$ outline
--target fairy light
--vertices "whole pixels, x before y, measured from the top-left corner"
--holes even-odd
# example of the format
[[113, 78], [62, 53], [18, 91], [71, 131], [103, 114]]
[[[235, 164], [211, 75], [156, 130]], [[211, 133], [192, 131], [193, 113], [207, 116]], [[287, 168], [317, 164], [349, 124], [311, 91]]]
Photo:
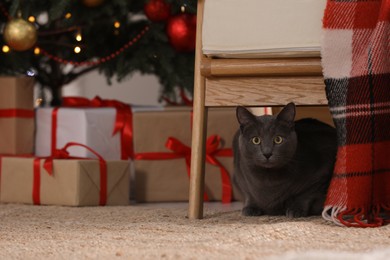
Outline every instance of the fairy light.
[[181, 8], [181, 12], [184, 13], [185, 13], [186, 9], [185, 5], [182, 5]]
[[37, 19], [33, 16], [29, 16], [28, 19], [29, 22], [34, 23], [36, 20]]
[[72, 14], [70, 13], [66, 13], [65, 17], [66, 19], [70, 19], [72, 16]]
[[4, 53], [8, 53], [10, 50], [9, 46], [5, 45], [3, 45], [2, 50]]
[[117, 21], [114, 23], [114, 27], [118, 29], [118, 27], [119, 29], [121, 25], [119, 21]]
[[34, 49], [34, 53], [35, 55], [39, 55], [41, 52], [40, 48], [39, 47], [35, 47]]
[[40, 106], [42, 104], [43, 100], [42, 98], [38, 98], [35, 100], [35, 104], [36, 106]]
[[77, 54], [81, 52], [81, 48], [78, 46], [77, 45], [74, 49], [74, 52]]
[[82, 41], [82, 36], [80, 31], [78, 31], [75, 38], [77, 42], [78, 40], [78, 42]]

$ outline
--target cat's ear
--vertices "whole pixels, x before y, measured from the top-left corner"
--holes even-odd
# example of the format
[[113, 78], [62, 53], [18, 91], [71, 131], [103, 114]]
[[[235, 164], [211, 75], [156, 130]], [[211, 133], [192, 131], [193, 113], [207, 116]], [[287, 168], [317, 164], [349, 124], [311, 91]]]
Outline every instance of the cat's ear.
[[238, 106], [236, 110], [236, 113], [237, 119], [240, 125], [243, 126], [256, 121], [256, 117], [248, 110], [244, 107], [240, 106]]
[[277, 116], [278, 121], [279, 120], [282, 120], [288, 122], [293, 122], [295, 118], [296, 111], [295, 104], [292, 102], [290, 102], [281, 110]]

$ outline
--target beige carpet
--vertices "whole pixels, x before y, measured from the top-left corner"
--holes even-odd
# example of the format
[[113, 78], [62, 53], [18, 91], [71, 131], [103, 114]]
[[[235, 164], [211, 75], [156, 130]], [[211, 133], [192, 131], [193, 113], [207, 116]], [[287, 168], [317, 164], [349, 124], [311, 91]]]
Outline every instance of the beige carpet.
[[390, 259], [390, 226], [372, 229], [355, 229], [336, 226], [323, 220], [319, 217], [291, 220], [281, 217], [244, 217], [240, 215], [240, 204], [234, 204], [229, 207], [223, 207], [219, 204], [211, 203], [206, 205], [205, 219], [193, 221], [186, 219], [186, 204], [149, 204], [121, 207], [91, 207], [79, 208], [44, 206], [12, 205], [0, 205], [0, 259], [317, 259]]

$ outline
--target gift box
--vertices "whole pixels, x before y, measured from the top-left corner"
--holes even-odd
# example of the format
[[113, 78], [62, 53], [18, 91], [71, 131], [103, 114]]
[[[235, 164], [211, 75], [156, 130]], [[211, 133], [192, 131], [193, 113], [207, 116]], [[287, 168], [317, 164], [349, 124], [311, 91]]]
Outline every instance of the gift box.
[[[100, 154], [106, 160], [121, 160], [121, 139], [119, 134], [113, 135], [113, 128], [115, 124], [116, 112], [115, 108], [70, 108], [62, 107], [56, 110], [56, 119], [52, 116], [55, 108], [38, 108], [36, 111], [37, 126], [36, 133], [35, 155], [40, 157], [52, 155], [52, 143], [55, 142], [55, 148], [57, 149], [64, 146], [67, 142], [75, 142], [87, 145]], [[72, 147], [69, 152], [73, 155], [81, 157], [95, 157], [92, 153], [80, 147]], [[53, 119], [56, 120], [56, 131], [53, 131]]]
[[6, 157], [1, 158], [0, 191], [0, 201], [7, 203], [18, 203], [52, 205], [78, 206], [113, 205], [128, 205], [129, 201], [129, 176], [130, 178], [129, 163], [126, 161], [106, 161], [106, 174], [103, 175], [99, 160], [69, 159], [60, 159], [52, 161], [53, 170], [51, 175], [44, 167], [46, 159], [34, 158]]
[[[132, 157], [132, 113], [129, 105], [113, 100], [104, 100], [98, 97], [90, 100], [82, 97], [67, 97], [63, 99], [63, 106], [55, 108], [39, 108], [36, 112], [37, 123], [35, 153], [36, 156], [49, 156], [55, 150], [69, 142], [76, 142], [86, 145], [96, 151], [106, 160], [127, 160]], [[72, 147], [70, 152], [76, 156], [85, 157], [93, 157], [94, 155], [84, 149], [77, 147]]]
[[[134, 147], [135, 157], [134, 163], [135, 171], [135, 199], [139, 202], [149, 202], [188, 201], [189, 193], [189, 172], [191, 137], [191, 108], [168, 108], [163, 111], [140, 111], [133, 114]], [[238, 123], [236, 117], [235, 108], [222, 108], [214, 109], [210, 108], [208, 114], [208, 160], [205, 171], [205, 193], [210, 201], [228, 201], [240, 198], [237, 190], [232, 186], [231, 179], [233, 172], [233, 160], [231, 149], [233, 137], [238, 128]]]
[[0, 77], [0, 148], [0, 154], [10, 154], [14, 155], [19, 154], [32, 154], [34, 142], [34, 130], [35, 126], [34, 119], [34, 106], [33, 97], [34, 79], [30, 77]]

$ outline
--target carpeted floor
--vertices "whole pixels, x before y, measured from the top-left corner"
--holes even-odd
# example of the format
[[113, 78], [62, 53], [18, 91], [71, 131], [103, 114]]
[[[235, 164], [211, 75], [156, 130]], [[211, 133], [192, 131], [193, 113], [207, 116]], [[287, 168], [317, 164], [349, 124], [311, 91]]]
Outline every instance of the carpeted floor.
[[390, 259], [390, 225], [373, 229], [355, 229], [336, 226], [317, 217], [290, 220], [283, 217], [244, 217], [240, 215], [240, 203], [224, 207], [217, 203], [207, 203], [205, 210], [205, 219], [192, 221], [186, 219], [187, 205], [179, 202], [178, 204], [142, 204], [124, 207], [90, 207], [78, 208], [46, 206], [12, 205], [0, 205], [0, 259], [298, 259], [354, 259], [382, 259]]

